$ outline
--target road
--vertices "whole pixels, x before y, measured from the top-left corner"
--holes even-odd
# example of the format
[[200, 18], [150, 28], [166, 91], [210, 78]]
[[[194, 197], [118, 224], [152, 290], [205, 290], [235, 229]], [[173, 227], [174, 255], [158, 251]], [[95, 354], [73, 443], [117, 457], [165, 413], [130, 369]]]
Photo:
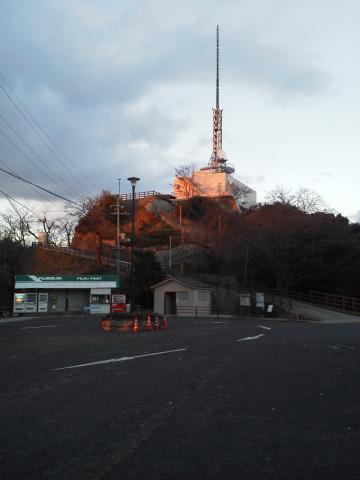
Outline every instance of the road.
[[358, 479], [360, 468], [360, 325], [324, 325], [263, 319], [172, 319], [168, 331], [106, 334], [100, 331], [98, 319], [89, 317], [52, 317], [0, 324], [1, 391], [0, 396], [0, 476], [5, 479], [62, 479], [110, 480], [115, 479], [338, 479]]

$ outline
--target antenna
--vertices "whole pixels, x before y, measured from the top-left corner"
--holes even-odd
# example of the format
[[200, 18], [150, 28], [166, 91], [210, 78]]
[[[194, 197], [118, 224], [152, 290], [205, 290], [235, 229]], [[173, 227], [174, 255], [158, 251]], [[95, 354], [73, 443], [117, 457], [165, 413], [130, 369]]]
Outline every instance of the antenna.
[[223, 172], [232, 174], [235, 171], [234, 167], [226, 163], [227, 161], [225, 154], [222, 148], [222, 109], [220, 108], [219, 95], [219, 50], [220, 52], [219, 43], [219, 25], [217, 25], [216, 32], [216, 107], [212, 109], [213, 111], [213, 128], [212, 153], [208, 165], [201, 170], [210, 170], [215, 173]]
[[216, 109], [219, 109], [219, 25], [217, 25], [216, 38]]

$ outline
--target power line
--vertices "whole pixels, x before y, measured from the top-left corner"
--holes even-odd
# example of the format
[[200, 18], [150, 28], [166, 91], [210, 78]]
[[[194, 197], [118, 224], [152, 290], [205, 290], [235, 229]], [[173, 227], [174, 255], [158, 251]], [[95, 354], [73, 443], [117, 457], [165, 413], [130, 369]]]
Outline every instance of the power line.
[[0, 167], [0, 171], [1, 171], [20, 180], [33, 186], [54, 196], [74, 205], [82, 210], [83, 209], [83, 205], [68, 199], [65, 197], [49, 190], [34, 183], [29, 180], [25, 179], [22, 177], [16, 174], [12, 173], [11, 172]]
[[[65, 164], [62, 160], [51, 147], [48, 141], [44, 137], [40, 135], [38, 131], [24, 113], [23, 111], [11, 97], [0, 82], [0, 88], [7, 97], [15, 107], [18, 112], [24, 119], [42, 142], [46, 145], [49, 150], [66, 171], [71, 174], [74, 179], [86, 190], [88, 190], [86, 186]], [[38, 124], [33, 118], [33, 117], [24, 106], [22, 102], [9, 85], [2, 74], [0, 73], [1, 78], [9, 90], [12, 92], [14, 96], [23, 107], [23, 108], [41, 132], [43, 132], [42, 128]], [[49, 140], [53, 143], [47, 134], [43, 133]]]
[[[29, 149], [41, 162], [52, 174], [56, 175], [56, 171], [55, 173], [50, 166], [46, 162], [24, 139], [19, 133], [1, 113], [0, 112], [0, 117], [1, 117], [3, 121], [20, 140], [26, 145]], [[73, 190], [72, 189], [72, 194], [77, 195], [77, 193]], [[59, 180], [66, 186], [65, 182], [61, 179]]]
[[1, 190], [0, 189], [0, 193], [4, 196], [8, 198], [8, 200], [9, 200], [13, 201], [17, 203], [24, 208], [30, 212], [32, 212], [37, 213], [23, 204], [6, 193]]
[[[36, 168], [51, 181], [55, 183], [68, 194], [72, 196], [75, 194], [72, 192], [66, 187], [61, 186], [57, 179], [52, 177], [33, 161], [30, 156], [27, 155], [9, 136], [0, 129], [0, 134], [4, 136], [26, 159], [30, 161], [35, 168]], [[33, 153], [37, 158], [39, 158], [43, 165], [51, 171], [50, 168], [42, 158], [34, 151], [30, 145], [28, 145], [26, 141], [21, 138], [21, 137], [5, 118], [4, 118], [2, 114], [0, 113], [1, 118], [18, 137]], [[54, 171], [52, 173], [56, 175]]]
[[[51, 203], [55, 206], [57, 207], [57, 205], [51, 200], [44, 195], [41, 191], [37, 191], [32, 185], [28, 185], [29, 188], [37, 194], [38, 194], [45, 199], [46, 202], [50, 202]], [[5, 161], [0, 160], [0, 164], [4, 166], [5, 166], [6, 169], [15, 175], [17, 174], [4, 162]]]

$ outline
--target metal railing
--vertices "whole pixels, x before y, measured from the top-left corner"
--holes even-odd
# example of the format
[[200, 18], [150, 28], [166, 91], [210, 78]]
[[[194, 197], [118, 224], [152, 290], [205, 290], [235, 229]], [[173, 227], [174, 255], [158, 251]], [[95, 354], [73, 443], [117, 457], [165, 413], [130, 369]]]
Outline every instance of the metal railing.
[[[82, 250], [78, 250], [71, 248], [66, 247], [48, 246], [47, 247], [39, 245], [38, 247], [43, 249], [55, 251], [70, 254], [76, 256], [90, 259], [96, 261], [97, 257], [96, 253], [93, 251]], [[100, 253], [101, 262], [108, 265], [115, 266], [116, 264], [116, 258], [114, 257], [115, 253], [111, 256]], [[126, 271], [130, 270], [130, 262], [120, 260], [120, 269]], [[115, 252], [115, 249], [112, 250]]]
[[360, 314], [360, 298], [344, 296], [314, 291], [307, 292], [309, 293], [289, 291], [288, 296], [296, 300], [314, 304], [327, 308], [335, 310]]
[[268, 303], [281, 303], [285, 306], [291, 307], [292, 300], [308, 303], [333, 310], [349, 313], [360, 314], [360, 298], [314, 291], [303, 292], [288, 290], [290, 291], [283, 291], [261, 286], [254, 286], [252, 290], [264, 293]]
[[[135, 193], [134, 197], [137, 199], [144, 198], [149, 196], [153, 196], [162, 195], [161, 193], [153, 190], [151, 191], [135, 192]], [[131, 200], [132, 198], [132, 193], [128, 193], [126, 194], [121, 194], [120, 198], [123, 200]]]
[[177, 315], [179, 315], [184, 316], [184, 315], [192, 317], [209, 316], [211, 313], [211, 307], [209, 306], [179, 306], [178, 304], [177, 309]]

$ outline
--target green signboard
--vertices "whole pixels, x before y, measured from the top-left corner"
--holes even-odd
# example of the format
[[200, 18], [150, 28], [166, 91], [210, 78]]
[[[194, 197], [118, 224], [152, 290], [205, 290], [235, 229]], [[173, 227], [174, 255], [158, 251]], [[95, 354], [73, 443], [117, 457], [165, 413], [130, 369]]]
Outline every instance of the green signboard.
[[117, 276], [115, 275], [60, 275], [15, 275], [15, 281], [18, 282], [67, 282], [71, 281], [72, 282], [89, 282], [93, 281], [96, 282], [100, 282], [104, 281], [106, 282], [113, 281], [117, 281]]
[[119, 278], [115, 275], [15, 275], [15, 289], [43, 289], [47, 288], [52, 289], [70, 288], [82, 289], [87, 288], [91, 289], [98, 288], [115, 288], [119, 287]]

